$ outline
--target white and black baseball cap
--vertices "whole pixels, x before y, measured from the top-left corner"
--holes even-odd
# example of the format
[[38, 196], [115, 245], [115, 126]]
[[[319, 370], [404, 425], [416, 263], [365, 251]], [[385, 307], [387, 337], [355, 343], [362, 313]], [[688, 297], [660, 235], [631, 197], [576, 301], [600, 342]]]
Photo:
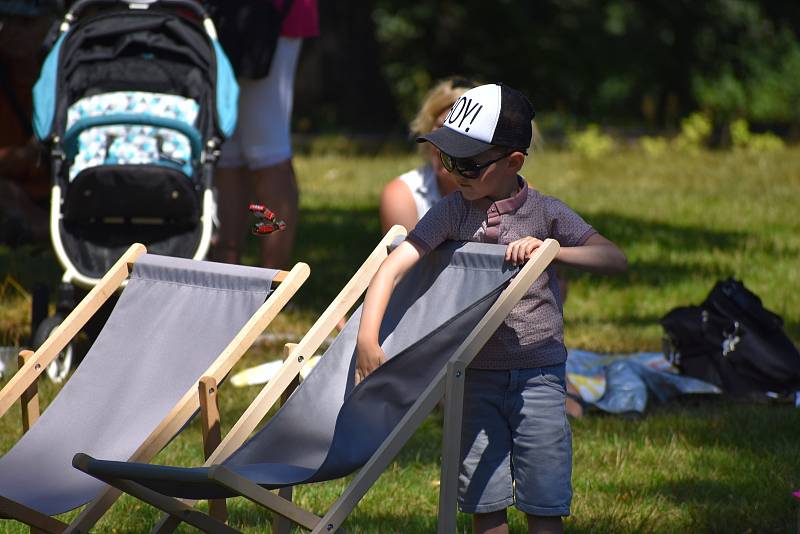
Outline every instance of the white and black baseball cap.
[[522, 93], [503, 84], [488, 84], [473, 88], [465, 93], [455, 102], [445, 120], [443, 126], [425, 135], [417, 137], [417, 142], [430, 142], [444, 153], [456, 158], [470, 158], [495, 146], [526, 149], [530, 146], [532, 137], [532, 121], [536, 113], [529, 99]]

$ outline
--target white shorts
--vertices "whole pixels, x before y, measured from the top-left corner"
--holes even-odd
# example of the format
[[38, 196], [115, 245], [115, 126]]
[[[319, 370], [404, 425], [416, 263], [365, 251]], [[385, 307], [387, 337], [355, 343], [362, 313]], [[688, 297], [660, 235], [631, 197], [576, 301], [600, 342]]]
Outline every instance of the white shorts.
[[290, 159], [292, 155], [290, 132], [294, 80], [302, 39], [296, 38], [280, 37], [277, 45], [268, 76], [259, 80], [238, 79], [240, 89], [237, 124], [233, 136], [223, 143], [219, 166], [227, 168], [245, 166], [251, 169], [257, 169], [277, 164]]

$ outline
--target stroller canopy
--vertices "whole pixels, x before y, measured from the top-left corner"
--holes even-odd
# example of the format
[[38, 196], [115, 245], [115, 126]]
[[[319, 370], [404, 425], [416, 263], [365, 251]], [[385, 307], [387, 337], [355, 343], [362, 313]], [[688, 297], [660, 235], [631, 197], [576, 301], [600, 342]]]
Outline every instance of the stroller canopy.
[[136, 11], [126, 9], [109, 11], [86, 17], [60, 36], [45, 62], [39, 79], [34, 89], [34, 127], [38, 138], [45, 139], [52, 134], [63, 138], [67, 123], [67, 110], [71, 104], [84, 97], [123, 90], [179, 95], [197, 101], [200, 111], [195, 125], [203, 139], [229, 137], [235, 126], [238, 89], [231, 66], [215, 38], [208, 35], [197, 21], [174, 13], [154, 10]]

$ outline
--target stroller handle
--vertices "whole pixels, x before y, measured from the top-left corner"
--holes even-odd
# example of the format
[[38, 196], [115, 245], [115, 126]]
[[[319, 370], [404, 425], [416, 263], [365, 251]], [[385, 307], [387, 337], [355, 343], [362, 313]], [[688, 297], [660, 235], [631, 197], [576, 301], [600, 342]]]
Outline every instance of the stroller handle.
[[99, 5], [112, 5], [123, 4], [144, 6], [148, 7], [158, 5], [173, 8], [185, 8], [191, 10], [201, 19], [207, 18], [208, 14], [200, 2], [193, 0], [95, 0], [79, 0], [72, 5], [64, 19], [69, 22], [73, 21], [88, 7]]

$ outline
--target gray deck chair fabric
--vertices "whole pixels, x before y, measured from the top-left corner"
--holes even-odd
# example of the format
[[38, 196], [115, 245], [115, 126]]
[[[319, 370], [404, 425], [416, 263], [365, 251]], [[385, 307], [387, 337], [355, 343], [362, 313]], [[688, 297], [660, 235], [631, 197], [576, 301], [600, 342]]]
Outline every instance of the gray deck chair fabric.
[[[505, 246], [470, 243], [450, 243], [425, 256], [399, 283], [390, 301], [382, 324], [380, 338], [388, 361], [357, 386], [353, 386], [356, 335], [360, 318], [359, 308], [313, 370], [278, 412], [263, 428], [224, 462], [225, 466], [267, 489], [343, 477], [364, 465], [485, 314], [517, 270], [504, 262]], [[75, 460], [75, 466], [99, 478], [131, 480], [166, 495], [196, 499], [230, 497], [233, 493], [208, 478], [208, 468], [178, 468], [143, 464], [96, 460], [80, 455]]]
[[0, 495], [48, 515], [60, 514], [91, 501], [105, 487], [102, 483], [73, 468], [70, 461], [77, 452], [90, 451], [107, 458], [127, 460], [205, 372], [268, 296], [273, 278], [278, 271], [196, 261], [146, 254], [136, 261], [129, 280], [106, 324], [81, 364], [42, 416], [0, 461]]

